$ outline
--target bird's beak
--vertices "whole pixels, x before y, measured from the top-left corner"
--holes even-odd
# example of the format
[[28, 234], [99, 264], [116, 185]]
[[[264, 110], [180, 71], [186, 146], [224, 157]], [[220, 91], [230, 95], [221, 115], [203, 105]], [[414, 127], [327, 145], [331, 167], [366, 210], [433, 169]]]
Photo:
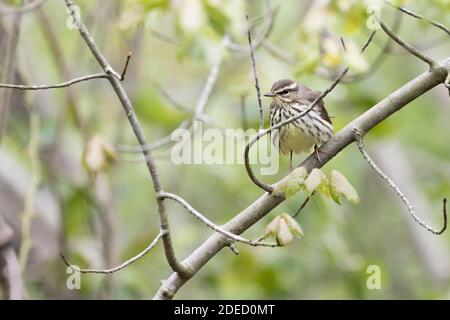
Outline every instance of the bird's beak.
[[275, 97], [275, 94], [271, 92], [264, 94], [265, 97]]

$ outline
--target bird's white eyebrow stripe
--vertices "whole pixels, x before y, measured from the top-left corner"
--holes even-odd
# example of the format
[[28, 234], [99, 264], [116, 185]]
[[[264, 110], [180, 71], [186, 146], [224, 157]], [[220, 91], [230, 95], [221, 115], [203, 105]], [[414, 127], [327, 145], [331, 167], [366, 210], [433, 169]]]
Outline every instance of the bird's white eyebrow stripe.
[[281, 88], [274, 93], [278, 93], [283, 91], [286, 90], [291, 90], [297, 88], [298, 85], [297, 82], [293, 82], [287, 86]]

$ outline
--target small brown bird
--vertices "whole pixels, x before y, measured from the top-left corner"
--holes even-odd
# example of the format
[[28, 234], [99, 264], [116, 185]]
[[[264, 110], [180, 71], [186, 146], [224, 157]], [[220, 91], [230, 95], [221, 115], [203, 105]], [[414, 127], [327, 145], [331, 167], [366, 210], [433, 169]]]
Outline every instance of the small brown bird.
[[[324, 106], [323, 100], [321, 101], [306, 115], [276, 130], [272, 134], [272, 140], [276, 148], [284, 155], [290, 153], [290, 170], [292, 170], [292, 155], [294, 151], [297, 154], [301, 152], [308, 152], [313, 146], [317, 160], [320, 161], [319, 147], [330, 139], [334, 133], [331, 120]], [[306, 111], [310, 105], [321, 93], [320, 91], [314, 91], [304, 86], [293, 80], [283, 79], [274, 83], [270, 92], [264, 95], [272, 98], [272, 102], [270, 106], [270, 125], [273, 126], [302, 112]]]

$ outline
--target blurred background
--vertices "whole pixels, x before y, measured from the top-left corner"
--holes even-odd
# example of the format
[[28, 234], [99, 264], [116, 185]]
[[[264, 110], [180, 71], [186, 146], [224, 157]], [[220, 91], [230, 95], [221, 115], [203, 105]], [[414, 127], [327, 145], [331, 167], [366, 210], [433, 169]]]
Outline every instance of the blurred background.
[[[154, 150], [164, 190], [178, 194], [218, 225], [226, 222], [259, 197], [262, 191], [250, 181], [243, 165], [174, 165], [170, 160], [171, 142], [163, 139], [179, 126], [188, 128], [210, 70], [215, 66], [218, 76], [204, 110], [207, 127], [258, 129], [258, 108], [248, 49], [246, 13], [252, 28], [260, 86], [266, 92], [277, 79], [292, 78], [316, 90], [326, 90], [334, 76], [346, 66], [350, 66], [349, 76], [324, 100], [336, 131], [428, 68], [393, 42], [380, 30], [363, 56], [358, 53], [372, 31], [375, 13], [404, 39], [439, 60], [448, 57], [450, 46], [447, 34], [425, 22], [404, 15], [382, 1], [330, 0], [303, 1], [183, 0], [77, 0], [81, 17], [110, 63], [120, 72], [130, 50], [133, 54], [124, 84], [150, 142], [161, 142]], [[15, 91], [0, 89], [0, 103], [10, 106], [0, 145], [0, 242], [4, 256], [0, 263], [5, 272], [6, 247], [17, 253], [17, 273], [22, 276], [29, 299], [144, 299], [151, 298], [171, 272], [160, 244], [136, 263], [112, 275], [82, 275], [80, 291], [66, 288], [67, 270], [58, 252], [80, 267], [110, 268], [142, 251], [160, 231], [153, 189], [144, 163], [137, 153], [123, 151], [138, 145], [121, 106], [107, 81], [97, 79], [64, 89], [40, 91]], [[450, 299], [450, 239], [448, 232], [438, 237], [416, 225], [399, 199], [365, 162], [355, 145], [350, 145], [324, 167], [323, 171], [340, 170], [355, 187], [360, 197], [359, 205], [339, 204], [316, 195], [297, 219], [306, 236], [283, 248], [256, 248], [238, 244], [240, 255], [224, 249], [177, 293], [178, 299]], [[368, 133], [366, 143], [369, 153], [401, 188], [424, 220], [439, 229], [442, 223], [442, 198], [450, 196], [449, 92], [441, 85], [413, 102]], [[0, 82], [32, 85], [56, 83], [102, 70], [72, 25], [63, 0], [49, 0], [35, 10], [19, 15], [7, 14], [6, 8], [27, 4], [21, 1], [0, 1]], [[178, 258], [185, 258], [213, 233], [178, 205], [168, 201], [168, 212]], [[447, 25], [450, 20], [450, 0], [395, 2]], [[295, 212], [306, 196], [302, 191], [279, 206], [243, 235], [250, 239], [258, 238], [275, 215]], [[367, 268], [373, 264], [381, 268], [381, 289], [369, 291]], [[282, 157], [278, 174], [261, 178], [274, 184], [288, 172], [288, 157]], [[263, 99], [267, 125], [269, 102]], [[347, 50], [344, 54], [339, 38], [344, 38]], [[300, 163], [306, 155], [297, 155], [294, 163]]]

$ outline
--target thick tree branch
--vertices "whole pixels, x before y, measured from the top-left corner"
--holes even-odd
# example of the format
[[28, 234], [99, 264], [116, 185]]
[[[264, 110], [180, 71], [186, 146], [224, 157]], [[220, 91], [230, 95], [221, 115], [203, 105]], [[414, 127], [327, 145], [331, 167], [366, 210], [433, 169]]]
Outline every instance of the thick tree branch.
[[[450, 67], [450, 58], [442, 62], [442, 65], [431, 71], [427, 71], [394, 92], [357, 118], [336, 134], [330, 141], [321, 147], [321, 163], [317, 161], [313, 153], [300, 165], [310, 170], [324, 165], [354, 141], [354, 128], [358, 129], [361, 133], [365, 133], [405, 106], [409, 103], [445, 81]], [[223, 226], [224, 229], [235, 234], [241, 234], [265, 216], [278, 205], [284, 201], [284, 197], [277, 197], [266, 193]], [[227, 245], [227, 237], [216, 232], [183, 261], [190, 266], [194, 274], [199, 270], [223, 248]], [[171, 299], [176, 293], [189, 279], [183, 279], [174, 273], [163, 283], [153, 299]]]

